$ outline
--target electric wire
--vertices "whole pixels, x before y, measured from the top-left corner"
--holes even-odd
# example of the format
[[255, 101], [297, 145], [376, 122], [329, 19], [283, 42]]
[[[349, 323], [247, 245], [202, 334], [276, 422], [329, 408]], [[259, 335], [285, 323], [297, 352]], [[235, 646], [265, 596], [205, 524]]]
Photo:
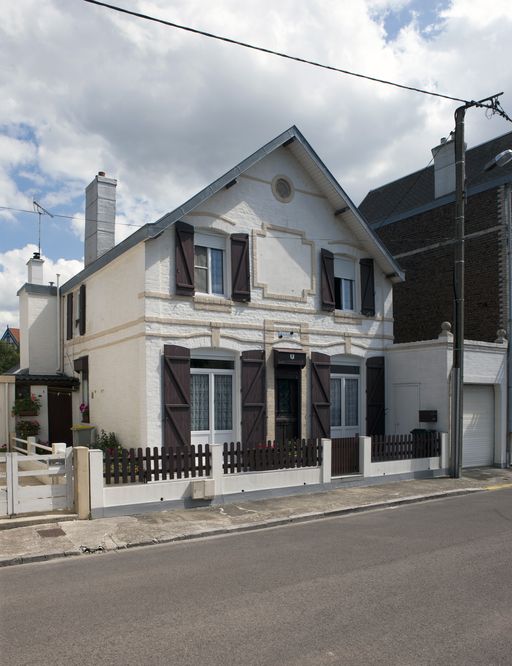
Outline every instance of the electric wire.
[[340, 68], [304, 58], [295, 56], [231, 38], [226, 37], [188, 26], [131, 10], [98, 0], [83, 0], [84, 2], [102, 7], [141, 19], [161, 24], [170, 27], [238, 46], [293, 61], [331, 71], [410, 91], [471, 105], [478, 104], [472, 100], [468, 100], [391, 81]]

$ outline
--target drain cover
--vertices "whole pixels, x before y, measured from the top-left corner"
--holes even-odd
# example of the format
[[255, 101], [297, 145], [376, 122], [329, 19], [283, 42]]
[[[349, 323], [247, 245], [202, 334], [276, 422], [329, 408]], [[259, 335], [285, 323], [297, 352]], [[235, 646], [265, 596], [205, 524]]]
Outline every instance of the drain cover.
[[52, 537], [65, 536], [65, 532], [59, 527], [55, 528], [51, 528], [47, 529], [37, 530], [38, 534], [42, 537]]

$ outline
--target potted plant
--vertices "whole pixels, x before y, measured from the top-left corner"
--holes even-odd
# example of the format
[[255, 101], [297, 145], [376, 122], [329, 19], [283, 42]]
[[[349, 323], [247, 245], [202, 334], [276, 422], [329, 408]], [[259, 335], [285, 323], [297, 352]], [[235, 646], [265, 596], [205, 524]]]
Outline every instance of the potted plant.
[[29, 396], [25, 397], [16, 399], [12, 408], [12, 415], [21, 417], [24, 416], [33, 416], [38, 415], [41, 406], [41, 402], [39, 398], [33, 394]]
[[21, 420], [16, 423], [16, 431], [18, 436], [22, 439], [27, 439], [27, 437], [32, 436], [34, 437], [37, 436], [40, 430], [40, 425], [38, 421], [30, 420], [32, 421]]
[[79, 408], [82, 415], [82, 423], [89, 423], [89, 405], [85, 403], [82, 403]]

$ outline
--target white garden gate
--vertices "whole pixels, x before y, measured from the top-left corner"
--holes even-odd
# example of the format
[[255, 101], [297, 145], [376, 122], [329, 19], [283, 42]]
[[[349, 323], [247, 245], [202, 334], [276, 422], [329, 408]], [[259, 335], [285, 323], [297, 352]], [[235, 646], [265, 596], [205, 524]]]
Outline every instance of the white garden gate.
[[0, 455], [0, 516], [73, 509], [73, 487], [72, 448], [62, 449], [55, 453], [35, 454], [35, 448], [52, 451], [52, 449], [35, 443], [34, 439], [22, 440], [13, 438], [10, 452]]

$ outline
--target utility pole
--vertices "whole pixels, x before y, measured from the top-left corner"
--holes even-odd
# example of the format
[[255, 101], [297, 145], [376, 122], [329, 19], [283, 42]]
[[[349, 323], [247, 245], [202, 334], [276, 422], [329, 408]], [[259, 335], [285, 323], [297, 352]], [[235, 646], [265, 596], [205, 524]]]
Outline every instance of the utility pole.
[[462, 467], [463, 441], [463, 395], [464, 373], [464, 312], [465, 246], [465, 154], [464, 131], [465, 112], [468, 108], [479, 107], [490, 109], [494, 112], [500, 113], [498, 98], [504, 93], [499, 93], [481, 100], [470, 102], [456, 109], [455, 114], [455, 139], [454, 137], [456, 187], [455, 192], [455, 241], [454, 264], [454, 328], [452, 378], [452, 425], [451, 430], [452, 478], [460, 478]]

